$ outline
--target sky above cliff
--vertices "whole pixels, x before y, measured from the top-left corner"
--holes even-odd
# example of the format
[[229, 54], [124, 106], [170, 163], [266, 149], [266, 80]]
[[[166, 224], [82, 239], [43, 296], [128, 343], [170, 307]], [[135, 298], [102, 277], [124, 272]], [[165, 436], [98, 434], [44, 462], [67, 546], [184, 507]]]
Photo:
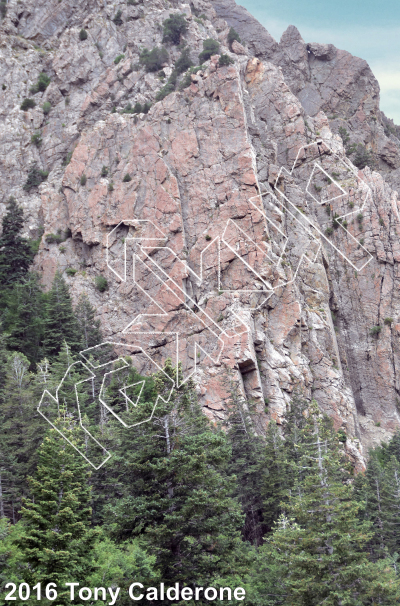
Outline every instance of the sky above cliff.
[[305, 42], [331, 43], [338, 47], [367, 60], [380, 85], [381, 91], [381, 109], [398, 124], [400, 124], [400, 0], [334, 0], [254, 0], [235, 0], [250, 11], [278, 41], [286, 28], [291, 24], [297, 26]]

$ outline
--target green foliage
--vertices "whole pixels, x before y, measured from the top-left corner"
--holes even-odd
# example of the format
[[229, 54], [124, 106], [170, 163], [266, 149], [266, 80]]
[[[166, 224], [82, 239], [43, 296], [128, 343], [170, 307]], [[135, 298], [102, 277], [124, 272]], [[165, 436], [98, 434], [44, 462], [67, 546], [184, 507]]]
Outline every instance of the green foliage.
[[366, 147], [359, 143], [357, 146], [356, 154], [353, 160], [353, 163], [357, 168], [362, 169], [366, 167], [366, 166], [373, 167], [374, 163], [373, 153], [372, 150], [367, 150]]
[[123, 182], [129, 182], [133, 179], [132, 178], [128, 172], [123, 178]]
[[3, 315], [3, 327], [7, 335], [7, 348], [11, 350], [20, 352], [28, 358], [31, 370], [36, 369], [36, 363], [42, 358], [42, 350], [41, 346], [44, 333], [44, 312], [45, 298], [38, 274], [33, 273], [27, 273], [21, 281], [15, 283], [6, 300], [6, 309]]
[[0, 516], [0, 593], [5, 595], [5, 584], [9, 582], [19, 583], [20, 579], [15, 573], [18, 565], [18, 561], [19, 551], [15, 544], [15, 539], [21, 532], [21, 524], [16, 524], [12, 525], [7, 517], [4, 517], [4, 510]]
[[334, 231], [332, 227], [328, 226], [325, 231], [325, 234], [328, 236], [332, 236], [334, 232]]
[[175, 91], [175, 85], [171, 83], [168, 83], [160, 89], [156, 95], [156, 98], [155, 98], [157, 102], [162, 100], [171, 93]]
[[148, 113], [143, 111], [144, 106], [142, 106], [140, 102], [136, 102], [134, 106], [132, 107], [131, 103], [128, 103], [125, 108], [121, 111], [122, 114], [129, 113], [127, 114], [131, 114]]
[[163, 37], [162, 42], [165, 43], [169, 42], [176, 45], [180, 44], [181, 40], [181, 36], [184, 36], [188, 29], [188, 25], [184, 14], [170, 14], [169, 18], [163, 22]]
[[[73, 151], [71, 151], [67, 153], [64, 159], [62, 164], [64, 167], [68, 165], [70, 163], [73, 153]], [[62, 125], [65, 126], [65, 124]]]
[[237, 479], [234, 491], [234, 495], [239, 501], [245, 517], [242, 533], [243, 539], [255, 545], [262, 544], [264, 534], [268, 531], [268, 526], [265, 521], [266, 515], [263, 499], [264, 486], [267, 480], [266, 475], [267, 469], [265, 468], [266, 450], [264, 440], [255, 434], [255, 415], [250, 411], [246, 401], [234, 382], [230, 381], [228, 388], [231, 396], [228, 437], [232, 452], [228, 468], [229, 474]]
[[86, 174], [83, 173], [80, 179], [80, 182], [81, 186], [85, 186], [87, 182], [87, 179]]
[[39, 74], [39, 75], [37, 83], [30, 88], [30, 93], [35, 94], [39, 92], [44, 92], [50, 83], [51, 81], [50, 77], [45, 73], [43, 72]]
[[96, 289], [100, 292], [105, 292], [109, 287], [107, 279], [103, 276], [102, 275], [98, 275], [95, 279], [95, 283]]
[[36, 133], [31, 136], [31, 143], [35, 145], [36, 147], [40, 147], [42, 143], [42, 137], [40, 132], [38, 133]]
[[28, 173], [27, 179], [23, 187], [24, 191], [28, 191], [34, 187], [36, 187], [46, 180], [48, 176], [48, 171], [43, 171], [45, 170], [38, 169], [36, 164], [34, 164]]
[[45, 333], [43, 341], [44, 354], [51, 360], [57, 355], [65, 341], [71, 348], [73, 352], [79, 351], [80, 342], [81, 340], [78, 325], [73, 311], [72, 302], [68, 287], [60, 272], [57, 270], [51, 288], [47, 296], [46, 307]]
[[224, 66], [228, 66], [232, 64], [234, 64], [234, 60], [228, 55], [226, 54], [222, 54], [219, 59], [219, 65], [220, 67]]
[[156, 96], [156, 101], [160, 101], [175, 90], [178, 78], [179, 75], [190, 69], [193, 65], [192, 61], [190, 57], [190, 49], [186, 46], [182, 51], [180, 56], [176, 62], [174, 68], [170, 76], [166, 85], [160, 89]]
[[113, 21], [115, 24], [115, 25], [119, 26], [123, 24], [122, 15], [122, 11], [119, 9], [115, 15], [113, 19]]
[[150, 51], [146, 48], [141, 52], [139, 61], [145, 68], [147, 72], [155, 72], [160, 70], [163, 66], [163, 64], [168, 62], [168, 54], [167, 50], [163, 47], [155, 47]]
[[27, 98], [25, 99], [24, 99], [20, 107], [21, 110], [26, 111], [29, 109], [34, 108], [36, 105], [35, 101], [33, 99]]
[[399, 594], [399, 583], [394, 572], [384, 560], [378, 567], [368, 561], [365, 547], [372, 534], [370, 523], [359, 519], [360, 508], [354, 497], [352, 485], [344, 481], [346, 477], [343, 472], [343, 454], [330, 428], [324, 422], [315, 403], [309, 409], [300, 440], [305, 447], [297, 447], [298, 455], [296, 490], [291, 491], [286, 507], [286, 513], [280, 516], [266, 550], [272, 550], [278, 563], [288, 570], [285, 582], [287, 595], [286, 602], [294, 605], [343, 604], [355, 605], [377, 601], [384, 604], [392, 604]]
[[43, 104], [42, 108], [44, 115], [48, 115], [50, 113], [51, 109], [51, 103], [47, 101]]
[[181, 81], [179, 85], [179, 90], [183, 90], [188, 87], [192, 84], [191, 74], [196, 73], [201, 70], [205, 68], [202, 64], [201, 66], [193, 67], [190, 68]]
[[116, 65], [122, 60], [126, 57], [125, 56], [124, 54], [121, 54], [117, 56], [114, 60], [114, 64], [116, 64]]
[[35, 378], [29, 370], [30, 362], [21, 352], [12, 352], [6, 355], [3, 338], [0, 355], [4, 364], [2, 370], [0, 400], [1, 398], [0, 419], [2, 430], [0, 437], [2, 499], [1, 505], [5, 513], [14, 523], [18, 520], [21, 503], [21, 499], [29, 493], [26, 478], [34, 470], [37, 460], [37, 449], [43, 436], [43, 429], [33, 396], [35, 384]]
[[[22, 509], [22, 513], [25, 530], [17, 543], [20, 549], [22, 562], [26, 565], [24, 580], [32, 586], [39, 582], [44, 585], [51, 581], [57, 584], [58, 591], [57, 604], [65, 605], [70, 604], [69, 590], [64, 584], [72, 580], [85, 584], [88, 576], [94, 571], [93, 559], [94, 547], [99, 531], [90, 527], [91, 518], [89, 472], [87, 463], [74, 450], [55, 429], [50, 429], [39, 450], [39, 463], [35, 477], [30, 479], [32, 498], [26, 500]], [[57, 425], [73, 444], [80, 444], [76, 436], [77, 432], [71, 421], [58, 420]]]
[[3, 217], [2, 222], [2, 234], [0, 237], [0, 283], [3, 288], [14, 284], [21, 281], [26, 275], [29, 267], [33, 259], [32, 250], [29, 241], [20, 235], [24, 225], [24, 217], [22, 208], [19, 207], [14, 197], [10, 197], [7, 202], [6, 213]]
[[82, 28], [79, 33], [79, 37], [82, 42], [88, 38], [88, 34], [86, 30]]
[[[128, 589], [133, 579], [139, 579], [142, 584], [146, 587], [153, 586], [159, 583], [159, 574], [155, 568], [155, 556], [149, 555], [137, 540], [118, 545], [103, 533], [94, 546], [94, 560], [96, 564], [96, 568], [87, 581], [87, 586], [94, 587], [121, 587], [118, 602], [124, 604], [132, 604], [128, 596]], [[99, 606], [103, 602], [98, 602]]]
[[384, 324], [390, 326], [393, 322], [393, 318], [391, 317], [386, 317], [384, 320]]
[[232, 46], [232, 44], [234, 41], [241, 42], [241, 39], [237, 31], [232, 27], [231, 26], [227, 37], [227, 39], [230, 49]]
[[210, 38], [203, 41], [203, 51], [199, 55], [199, 59], [200, 63], [208, 60], [214, 55], [218, 54], [220, 49], [220, 45], [218, 41], [214, 39]]
[[[117, 487], [125, 477], [123, 497], [108, 508], [110, 529], [114, 535], [124, 539], [140, 537], [145, 541], [149, 552], [155, 555], [162, 580], [169, 582], [178, 578], [184, 584], [204, 584], [227, 573], [240, 572], [241, 566], [238, 549], [240, 544], [239, 533], [242, 517], [238, 503], [230, 496], [234, 482], [225, 472], [231, 454], [225, 433], [211, 429], [197, 402], [194, 386], [189, 383], [173, 391], [168, 402], [159, 401], [152, 420], [144, 425], [120, 431], [120, 439], [124, 454], [114, 458], [112, 474]], [[171, 364], [168, 360], [163, 372], [154, 377], [154, 386], [137, 413], [126, 413], [132, 419], [147, 418], [154, 405], [155, 396], [162, 395], [165, 399], [171, 388], [169, 377], [177, 376]], [[116, 389], [117, 385], [108, 391], [110, 406]]]
[[81, 344], [84, 349], [94, 346], [102, 342], [102, 333], [100, 329], [100, 320], [95, 320], [96, 312], [95, 308], [91, 305], [87, 295], [83, 292], [79, 298], [78, 303], [75, 309], [75, 316], [77, 321], [79, 332], [81, 336]]
[[0, 15], [2, 19], [4, 19], [6, 15], [7, 11], [7, 0], [1, 0], [0, 3]]
[[344, 147], [346, 148], [350, 140], [350, 136], [346, 128], [342, 126], [340, 126], [338, 130], [343, 142]]
[[65, 270], [65, 272], [66, 274], [71, 277], [74, 277], [77, 272], [78, 274], [78, 270], [74, 268], [70, 267]]
[[177, 60], [175, 64], [174, 69], [175, 70], [177, 74], [181, 74], [185, 72], [191, 67], [193, 66], [193, 63], [190, 57], [190, 51], [189, 47], [185, 47], [182, 51], [180, 56]]
[[46, 235], [45, 238], [46, 243], [50, 244], [55, 243], [59, 244], [65, 241], [70, 237], [71, 237], [71, 233], [69, 229], [68, 229], [64, 232], [60, 229], [59, 228], [56, 234], [51, 233]]
[[378, 337], [382, 329], [383, 328], [379, 325], [374, 325], [370, 330], [370, 335], [376, 337]]

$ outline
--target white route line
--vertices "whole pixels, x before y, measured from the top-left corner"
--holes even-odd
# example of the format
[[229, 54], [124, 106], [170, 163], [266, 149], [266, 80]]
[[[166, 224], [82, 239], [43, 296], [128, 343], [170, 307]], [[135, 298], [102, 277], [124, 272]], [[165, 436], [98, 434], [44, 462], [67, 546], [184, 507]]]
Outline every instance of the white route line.
[[[224, 339], [239, 338], [249, 330], [234, 309], [229, 310], [239, 323], [244, 326], [244, 330], [229, 334], [203, 309], [188, 294], [148, 253], [156, 251], [167, 251], [173, 258], [173, 265], [181, 264], [186, 275], [191, 275], [199, 286], [203, 281], [204, 255], [215, 245], [218, 253], [217, 282], [219, 293], [255, 293], [263, 296], [263, 301], [253, 311], [259, 309], [277, 290], [294, 282], [304, 260], [311, 264], [316, 262], [322, 245], [315, 232], [333, 247], [355, 270], [360, 271], [372, 260], [372, 256], [339, 221], [363, 209], [371, 195], [370, 188], [353, 167], [339, 157], [322, 138], [299, 149], [291, 170], [281, 167], [275, 182], [275, 192], [260, 193], [249, 199], [250, 204], [280, 236], [283, 242], [272, 241], [279, 247], [280, 255], [273, 253], [271, 240], [262, 247], [256, 242], [232, 219], [228, 219], [221, 235], [214, 238], [200, 253], [198, 274], [169, 247], [165, 245], [169, 238], [152, 221], [131, 219], [122, 221], [107, 234], [106, 245], [106, 265], [120, 281], [127, 282], [128, 242], [136, 243], [137, 248], [132, 256], [132, 280], [140, 292], [147, 297], [160, 313], [140, 313], [122, 330], [122, 334], [135, 334], [139, 339], [152, 336], [173, 337], [176, 341], [176, 380], [169, 377], [160, 365], [156, 363], [140, 344], [108, 341], [80, 352], [86, 363], [76, 361], [67, 370], [56, 391], [55, 398], [45, 389], [37, 410], [85, 459], [90, 464], [97, 470], [112, 456], [90, 433], [82, 424], [81, 411], [77, 386], [96, 377], [89, 367], [98, 370], [122, 360], [125, 365], [104, 373], [98, 401], [127, 429], [152, 420], [159, 399], [168, 404], [174, 387], [179, 387], [197, 372], [198, 353], [201, 352], [213, 362], [218, 364], [225, 346]], [[332, 243], [312, 219], [302, 214], [298, 219], [299, 209], [289, 198], [277, 188], [283, 174], [293, 177], [296, 168], [300, 168], [309, 148], [320, 149], [324, 144], [329, 154], [356, 178], [358, 184], [366, 193], [363, 204], [350, 212], [334, 218], [353, 241], [357, 243], [370, 258], [359, 268], [339, 249]], [[105, 345], [109, 345], [131, 349], [141, 352], [172, 384], [167, 399], [159, 395], [148, 418], [129, 426], [107, 403], [105, 396], [107, 378], [129, 365], [121, 355], [114, 361], [95, 365], [90, 356]], [[137, 331], [133, 329], [144, 319], [152, 317], [167, 318], [170, 313], [140, 285], [136, 275], [140, 262], [151, 276], [155, 277], [160, 287], [165, 288], [181, 301], [188, 313], [193, 314], [218, 342], [217, 355], [208, 352], [198, 343], [194, 342], [194, 370], [180, 382], [178, 369], [180, 332]], [[317, 246], [317, 250], [311, 259], [307, 255], [308, 248], [301, 254], [297, 267], [290, 280], [279, 279], [275, 287], [267, 280], [234, 248], [228, 232], [231, 228], [242, 237], [236, 242], [245, 246], [248, 252], [256, 252], [265, 257], [277, 267], [281, 266], [289, 238], [266, 214], [262, 201], [265, 196], [272, 196], [274, 211], [283, 215], [282, 209], [285, 201], [289, 206], [284, 209], [301, 227]], [[48, 396], [59, 406], [58, 393], [70, 369], [77, 364], [83, 365], [91, 376], [76, 383], [75, 392], [80, 426], [107, 456], [100, 465], [95, 465], [60, 431], [42, 411], [44, 398]], [[222, 280], [221, 245], [225, 245], [266, 288], [241, 289], [231, 290], [221, 288]], [[315, 160], [304, 192], [321, 206], [349, 195], [341, 185]], [[117, 231], [122, 226], [131, 226], [135, 228], [151, 227], [152, 237], [126, 237], [123, 244], [123, 270], [121, 275], [114, 265], [122, 260], [120, 254], [116, 260], [110, 259], [110, 249], [117, 236]], [[331, 198], [319, 201], [311, 192], [310, 187], [316, 171], [321, 171], [342, 193]], [[144, 388], [144, 380], [118, 390], [125, 399], [126, 405], [137, 407]], [[142, 385], [135, 402], [128, 397], [126, 390], [136, 385]], [[199, 313], [195, 314], [190, 305], [198, 309]]]

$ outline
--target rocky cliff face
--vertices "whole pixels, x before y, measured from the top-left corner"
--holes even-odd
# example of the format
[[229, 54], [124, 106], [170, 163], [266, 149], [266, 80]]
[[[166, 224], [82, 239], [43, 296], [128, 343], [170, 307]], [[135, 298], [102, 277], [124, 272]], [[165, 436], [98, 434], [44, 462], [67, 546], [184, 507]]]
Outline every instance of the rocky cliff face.
[[[3, 212], [8, 195], [14, 195], [24, 207], [29, 236], [45, 231], [35, 265], [49, 286], [56, 270], [78, 269], [74, 276], [65, 275], [75, 297], [85, 290], [98, 310], [105, 335], [124, 353], [132, 354], [143, 373], [161, 365], [167, 355], [181, 359], [184, 378], [194, 376], [205, 411], [211, 418], [224, 420], [232, 381], [256, 404], [261, 433], [271, 418], [282, 424], [288, 403], [296, 392], [315, 399], [347, 434], [347, 449], [361, 469], [367, 448], [389, 437], [400, 423], [400, 382], [399, 211], [397, 185], [400, 157], [396, 129], [379, 110], [379, 86], [366, 62], [330, 45], [305, 43], [292, 25], [277, 43], [262, 26], [232, 0], [193, 0], [191, 4], [164, 0], [125, 2], [94, 0], [76, 3], [65, 0], [10, 0], [0, 29], [1, 138], [0, 184]], [[139, 56], [144, 49], [162, 45], [162, 23], [172, 13], [185, 14], [189, 26], [184, 38], [195, 61], [207, 38], [217, 39], [234, 63], [222, 67], [216, 54], [188, 79], [187, 85], [156, 102], [156, 97], [182, 51], [170, 43], [162, 72], [145, 72]], [[37, 188], [23, 189], [33, 165], [50, 174]], [[42, 71], [49, 75], [52, 81], [44, 92], [29, 93]], [[121, 113], [136, 103], [152, 103], [149, 113]], [[101, 273], [108, 278], [110, 289], [100, 294], [93, 281]], [[227, 37], [232, 24], [242, 39], [229, 46]], [[19, 107], [25, 98], [33, 98], [36, 106], [23, 112]], [[45, 236], [58, 232], [66, 236], [62, 245]], [[30, 142], [35, 132], [41, 136], [41, 146]], [[85, 40], [78, 37], [82, 27], [88, 32]]]

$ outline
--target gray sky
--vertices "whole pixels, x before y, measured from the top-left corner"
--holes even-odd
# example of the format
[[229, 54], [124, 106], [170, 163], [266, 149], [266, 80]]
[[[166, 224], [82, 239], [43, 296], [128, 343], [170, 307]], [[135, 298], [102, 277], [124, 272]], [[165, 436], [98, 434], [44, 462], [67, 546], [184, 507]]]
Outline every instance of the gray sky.
[[305, 42], [331, 43], [367, 61], [379, 82], [381, 90], [381, 109], [400, 126], [400, 0], [395, 0], [235, 0], [248, 9], [278, 41], [286, 28], [291, 24], [297, 26]]

